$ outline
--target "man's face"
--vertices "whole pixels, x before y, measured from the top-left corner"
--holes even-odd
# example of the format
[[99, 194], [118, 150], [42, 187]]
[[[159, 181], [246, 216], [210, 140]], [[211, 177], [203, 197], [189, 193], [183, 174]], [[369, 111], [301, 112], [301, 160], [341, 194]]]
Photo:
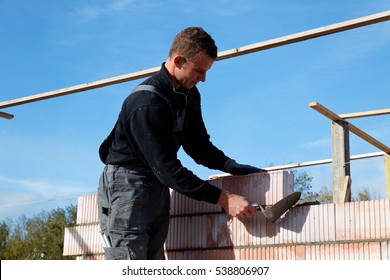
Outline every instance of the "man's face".
[[181, 61], [177, 69], [175, 77], [181, 86], [185, 88], [190, 89], [195, 86], [199, 82], [205, 82], [206, 78], [206, 72], [210, 69], [214, 62], [214, 60], [208, 56], [203, 54], [199, 54], [196, 59], [192, 61], [188, 61], [183, 57], [181, 57]]

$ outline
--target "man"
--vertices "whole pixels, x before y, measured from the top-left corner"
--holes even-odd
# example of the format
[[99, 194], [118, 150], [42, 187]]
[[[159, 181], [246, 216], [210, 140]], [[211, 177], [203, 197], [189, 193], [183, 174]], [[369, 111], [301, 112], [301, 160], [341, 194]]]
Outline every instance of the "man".
[[163, 245], [167, 236], [169, 221], [170, 188], [194, 199], [220, 205], [229, 215], [242, 218], [253, 216], [257, 212], [246, 198], [222, 190], [199, 178], [183, 166], [177, 157], [177, 152], [180, 147], [198, 163], [212, 169], [217, 169], [236, 175], [242, 175], [263, 170], [247, 165], [240, 165], [228, 157], [211, 143], [201, 115], [200, 96], [196, 83], [206, 81], [206, 73], [212, 66], [217, 56], [217, 48], [214, 41], [209, 34], [199, 27], [190, 27], [179, 33], [175, 38], [171, 46], [168, 58], [162, 66], [160, 71], [142, 83], [144, 87], [135, 91], [127, 97], [123, 104], [117, 123], [111, 134], [111, 140], [107, 140], [101, 147], [102, 159], [106, 164], [100, 179], [98, 192], [99, 196], [99, 209], [101, 230], [110, 245], [105, 251], [106, 259], [164, 259]]

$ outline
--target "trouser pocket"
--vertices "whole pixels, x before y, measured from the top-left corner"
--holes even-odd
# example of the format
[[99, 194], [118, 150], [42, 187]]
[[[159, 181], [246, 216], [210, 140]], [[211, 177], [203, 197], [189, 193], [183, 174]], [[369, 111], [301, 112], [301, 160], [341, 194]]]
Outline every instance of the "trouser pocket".
[[114, 174], [112, 183], [110, 185], [110, 213], [109, 217], [110, 221], [110, 231], [122, 231], [141, 232], [145, 230], [153, 218], [148, 214], [151, 203], [150, 199], [150, 194], [154, 189], [150, 182], [146, 181], [146, 176], [135, 174], [131, 171], [124, 169], [120, 169]]
[[108, 236], [107, 230], [110, 226], [109, 225], [109, 216], [111, 211], [110, 208], [110, 196], [108, 183], [107, 176], [106, 172], [103, 172], [101, 176], [99, 181], [98, 192], [98, 212], [100, 227], [103, 233], [107, 234]]

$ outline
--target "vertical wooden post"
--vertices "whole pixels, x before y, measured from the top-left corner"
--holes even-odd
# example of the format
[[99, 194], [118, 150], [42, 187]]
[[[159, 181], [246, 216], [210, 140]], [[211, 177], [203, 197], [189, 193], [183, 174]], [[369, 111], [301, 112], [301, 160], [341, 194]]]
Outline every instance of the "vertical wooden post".
[[341, 121], [333, 121], [332, 124], [332, 177], [333, 202], [336, 203], [347, 202], [351, 201], [351, 192], [349, 183], [346, 184], [346, 177], [350, 178], [350, 162], [349, 139], [349, 132], [348, 123]]
[[384, 156], [384, 160], [385, 174], [385, 178], [386, 194], [386, 198], [389, 199], [390, 199], [390, 154], [386, 154], [385, 152]]

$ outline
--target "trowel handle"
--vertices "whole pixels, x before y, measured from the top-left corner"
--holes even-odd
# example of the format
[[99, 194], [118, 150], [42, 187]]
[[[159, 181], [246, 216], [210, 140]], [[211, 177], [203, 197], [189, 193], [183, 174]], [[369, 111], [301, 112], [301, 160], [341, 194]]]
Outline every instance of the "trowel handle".
[[264, 208], [258, 203], [252, 203], [251, 206], [253, 207], [258, 211], [264, 211]]

